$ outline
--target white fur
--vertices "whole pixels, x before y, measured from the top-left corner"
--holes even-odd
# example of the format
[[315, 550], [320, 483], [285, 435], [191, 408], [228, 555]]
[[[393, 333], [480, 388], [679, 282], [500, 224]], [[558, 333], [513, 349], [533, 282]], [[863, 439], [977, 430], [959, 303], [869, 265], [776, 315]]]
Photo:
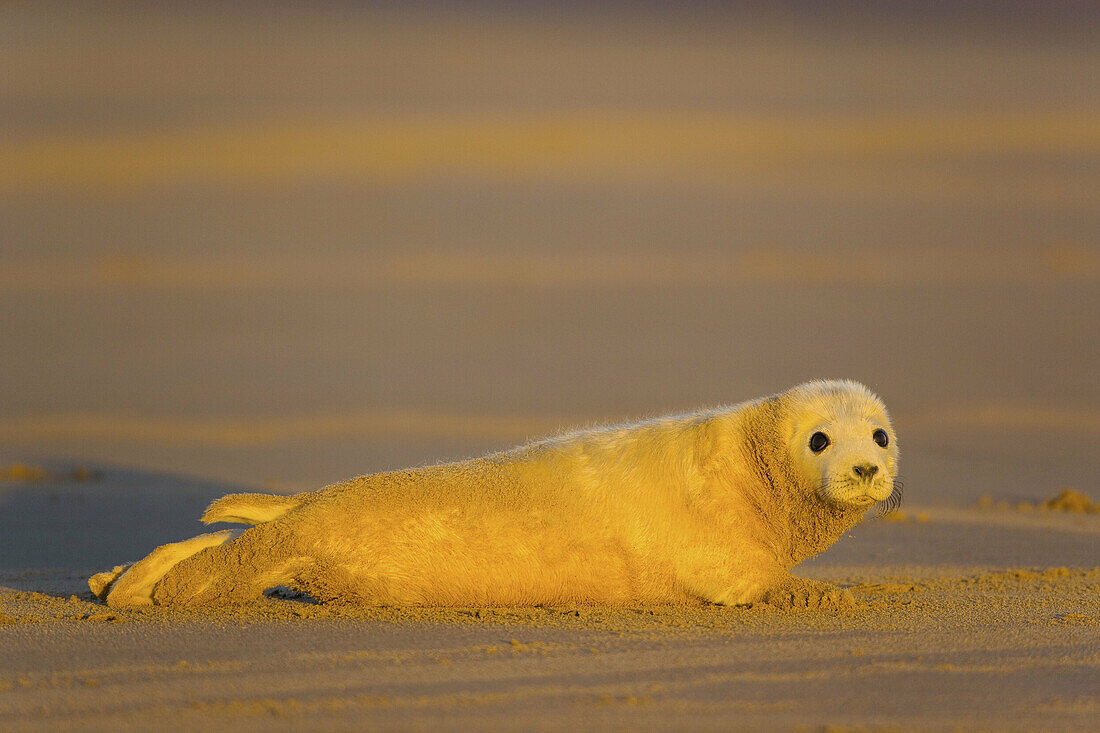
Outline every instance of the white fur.
[[[297, 497], [230, 496], [213, 503], [204, 520], [241, 520], [258, 524], [231, 541], [200, 538], [159, 549], [115, 581], [115, 587], [138, 570], [142, 581], [124, 595], [111, 592], [106, 599], [113, 605], [146, 602], [184, 604], [223, 603], [257, 598], [268, 584], [289, 585], [323, 600], [373, 604], [516, 604], [582, 602], [685, 602], [746, 603], [764, 599], [781, 603], [840, 602], [837, 588], [793, 577], [788, 569], [805, 558], [822, 551], [861, 518], [867, 506], [888, 496], [896, 473], [897, 444], [883, 405], [866, 387], [851, 381], [816, 381], [778, 395], [733, 406], [622, 425], [580, 430], [469, 461], [364, 476]], [[809, 436], [820, 429], [831, 437], [830, 447], [817, 456], [808, 449]], [[881, 467], [872, 481], [857, 481], [851, 470], [856, 463]], [[870, 438], [875, 427], [888, 431], [891, 441], [885, 450]]]

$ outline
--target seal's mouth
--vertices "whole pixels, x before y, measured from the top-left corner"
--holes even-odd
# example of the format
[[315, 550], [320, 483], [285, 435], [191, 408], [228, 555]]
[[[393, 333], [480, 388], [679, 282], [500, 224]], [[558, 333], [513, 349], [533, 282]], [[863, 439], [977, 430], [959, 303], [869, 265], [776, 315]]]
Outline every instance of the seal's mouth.
[[818, 493], [821, 498], [836, 504], [857, 508], [865, 508], [881, 502], [884, 514], [897, 508], [901, 502], [901, 485], [899, 481], [878, 481], [873, 483], [855, 482], [841, 478], [823, 481]]

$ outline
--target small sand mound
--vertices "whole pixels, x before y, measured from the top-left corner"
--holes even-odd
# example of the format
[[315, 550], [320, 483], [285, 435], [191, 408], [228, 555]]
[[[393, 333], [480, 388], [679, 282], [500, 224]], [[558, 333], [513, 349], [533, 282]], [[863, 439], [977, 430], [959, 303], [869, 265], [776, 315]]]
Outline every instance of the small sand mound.
[[977, 502], [977, 506], [982, 509], [995, 509], [1004, 511], [1013, 509], [1023, 512], [1038, 510], [1096, 514], [1100, 512], [1100, 504], [1095, 503], [1086, 495], [1071, 488], [1065, 488], [1058, 495], [1038, 504], [1023, 501], [1012, 504], [1005, 500], [995, 501], [991, 495], [983, 495]]
[[1089, 513], [1100, 513], [1100, 505], [1092, 502], [1088, 496], [1080, 492], [1068, 488], [1042, 504], [1043, 508], [1054, 511]]
[[78, 465], [70, 471], [62, 472], [51, 471], [38, 466], [16, 462], [0, 467], [0, 482], [38, 482], [70, 479], [78, 482], [98, 480], [101, 474], [83, 465]]
[[48, 474], [45, 470], [39, 467], [21, 463], [12, 463], [6, 466], [0, 466], [0, 481], [40, 481], [46, 479]]

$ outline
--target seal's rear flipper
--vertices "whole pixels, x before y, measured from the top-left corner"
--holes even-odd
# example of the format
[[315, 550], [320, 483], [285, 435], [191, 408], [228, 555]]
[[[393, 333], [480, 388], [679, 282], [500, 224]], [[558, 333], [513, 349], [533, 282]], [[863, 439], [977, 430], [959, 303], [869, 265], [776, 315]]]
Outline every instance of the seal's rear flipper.
[[128, 564], [115, 566], [112, 570], [94, 574], [88, 581], [89, 587], [94, 594], [101, 600], [105, 600], [111, 589], [115, 581], [127, 570], [134, 564], [132, 563], [126, 563]]
[[126, 566], [117, 566], [111, 571], [94, 575], [89, 580], [89, 587], [112, 607], [151, 605], [153, 588], [158, 581], [179, 562], [205, 549], [223, 544], [242, 534], [240, 530], [223, 530], [202, 535], [180, 542], [160, 546], [139, 562]]
[[296, 497], [253, 493], [227, 495], [213, 502], [207, 509], [202, 518], [203, 523], [228, 522], [255, 525], [274, 520], [301, 504], [301, 500]]

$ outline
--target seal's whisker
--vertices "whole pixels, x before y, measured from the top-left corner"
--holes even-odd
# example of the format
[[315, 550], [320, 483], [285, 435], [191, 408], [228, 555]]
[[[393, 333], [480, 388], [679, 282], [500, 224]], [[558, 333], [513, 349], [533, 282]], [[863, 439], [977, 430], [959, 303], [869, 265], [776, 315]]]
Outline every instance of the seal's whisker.
[[891, 494], [879, 504], [879, 509], [878, 516], [883, 517], [898, 509], [902, 505], [904, 490], [904, 483], [896, 477], [893, 482], [893, 486]]

